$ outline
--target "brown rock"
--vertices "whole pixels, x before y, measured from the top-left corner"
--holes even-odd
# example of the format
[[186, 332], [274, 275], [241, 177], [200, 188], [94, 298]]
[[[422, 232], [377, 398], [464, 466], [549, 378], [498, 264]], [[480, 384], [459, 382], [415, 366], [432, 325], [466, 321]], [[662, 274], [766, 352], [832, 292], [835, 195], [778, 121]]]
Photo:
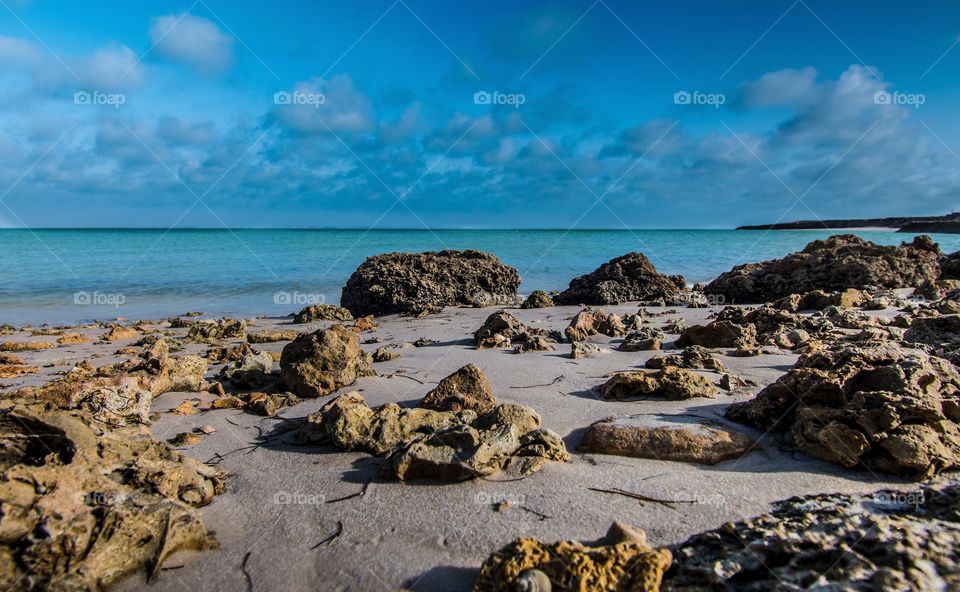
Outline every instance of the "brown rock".
[[401, 355], [397, 352], [387, 347], [379, 347], [374, 353], [372, 358], [374, 363], [378, 363], [400, 359]]
[[493, 409], [497, 404], [488, 379], [482, 370], [474, 364], [468, 364], [445, 378], [421, 400], [417, 407], [439, 411], [457, 412], [468, 409], [473, 411], [479, 415], [486, 413]]
[[586, 452], [712, 465], [722, 461], [743, 456], [755, 446], [755, 442], [748, 436], [722, 427], [710, 427], [699, 424], [676, 426], [660, 426], [644, 425], [633, 419], [607, 419], [591, 424], [577, 449]]
[[57, 339], [57, 343], [61, 345], [80, 344], [91, 341], [79, 333], [66, 333]]
[[626, 334], [626, 329], [620, 317], [600, 309], [585, 308], [575, 315], [564, 332], [566, 337], [570, 341], [582, 341], [592, 335], [601, 334], [613, 337], [621, 336]]
[[303, 335], [284, 347], [280, 360], [281, 372], [281, 380], [285, 387], [296, 395], [305, 398], [324, 396], [344, 386], [353, 384], [358, 378], [375, 374], [372, 368], [372, 357], [361, 350], [357, 334], [342, 326], [337, 325], [328, 329], [322, 329], [310, 334]]
[[318, 321], [338, 321], [343, 322], [355, 320], [353, 316], [349, 310], [345, 308], [327, 304], [319, 304], [308, 306], [301, 310], [294, 318], [294, 323], [300, 324]]
[[303, 334], [301, 332], [293, 330], [268, 330], [248, 333], [246, 334], [247, 341], [252, 344], [259, 344], [286, 341], [291, 341]]
[[4, 342], [0, 344], [0, 351], [5, 352], [23, 352], [44, 350], [54, 347], [54, 343], [44, 342]]
[[756, 329], [752, 324], [740, 325], [724, 320], [717, 320], [705, 326], [695, 325], [687, 328], [676, 342], [679, 347], [694, 345], [706, 347], [737, 348], [753, 345], [756, 338]]
[[527, 309], [533, 309], [554, 307], [554, 303], [550, 296], [544, 291], [538, 290], [531, 293], [523, 303], [520, 308]]
[[672, 400], [682, 400], [698, 397], [714, 397], [716, 390], [714, 385], [704, 377], [685, 369], [670, 366], [658, 371], [646, 371], [618, 373], [598, 388], [600, 396], [606, 399], [622, 399], [636, 397], [660, 396]]
[[666, 276], [659, 273], [645, 255], [638, 253], [629, 253], [606, 262], [592, 273], [572, 279], [568, 288], [553, 299], [557, 304], [590, 304], [594, 305], [615, 304], [632, 301], [649, 301], [670, 298], [685, 289], [685, 281], [682, 276]]
[[134, 328], [117, 325], [113, 325], [110, 330], [101, 336], [101, 340], [110, 342], [137, 338], [139, 336], [139, 332]]

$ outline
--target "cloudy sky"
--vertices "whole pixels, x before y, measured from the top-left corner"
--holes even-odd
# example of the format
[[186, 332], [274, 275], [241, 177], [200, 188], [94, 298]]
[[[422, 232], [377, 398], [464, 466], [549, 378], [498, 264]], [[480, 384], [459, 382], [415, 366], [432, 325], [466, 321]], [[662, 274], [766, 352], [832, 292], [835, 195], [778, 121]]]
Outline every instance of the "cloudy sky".
[[958, 209], [960, 184], [960, 4], [949, 2], [774, 0], [707, 2], [386, 0], [253, 2], [206, 0], [175, 2], [0, 0], [0, 226], [273, 227], [404, 227], [713, 228], [780, 220], [943, 213]]

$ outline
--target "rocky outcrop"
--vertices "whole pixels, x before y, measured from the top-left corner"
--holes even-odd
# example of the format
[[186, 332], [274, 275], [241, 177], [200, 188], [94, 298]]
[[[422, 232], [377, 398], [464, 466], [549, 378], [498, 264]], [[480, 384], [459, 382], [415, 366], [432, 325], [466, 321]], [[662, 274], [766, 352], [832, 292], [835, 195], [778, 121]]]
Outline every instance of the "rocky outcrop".
[[217, 545], [204, 526], [197, 507], [207, 504], [224, 489], [224, 473], [184, 456], [152, 438], [148, 428], [138, 425], [113, 430], [84, 411], [59, 410], [49, 404], [5, 401], [0, 403], [0, 524], [4, 536], [0, 537], [0, 588], [14, 590], [99, 590], [134, 572], [156, 575], [167, 556], [179, 551], [212, 549]]
[[821, 290], [828, 292], [842, 291], [851, 288], [869, 291], [886, 288], [916, 287], [926, 280], [935, 280], [939, 272], [938, 259], [940, 254], [936, 244], [925, 236], [916, 237], [913, 242], [895, 246], [881, 246], [853, 235], [836, 235], [827, 239], [810, 242], [802, 251], [791, 254], [782, 259], [741, 265], [723, 274], [706, 286], [705, 291], [708, 295], [723, 296], [726, 302], [737, 304], [771, 302], [793, 294]]
[[625, 372], [616, 374], [598, 388], [599, 395], [606, 399], [623, 399], [637, 397], [663, 397], [669, 400], [683, 400], [698, 397], [713, 397], [716, 392], [715, 386], [706, 378], [689, 370], [669, 366], [661, 370], [653, 371]]
[[668, 592], [729, 589], [734, 581], [738, 590], [916, 590], [960, 590], [960, 485], [956, 480], [935, 483], [915, 490], [878, 492], [854, 496], [836, 494], [793, 498], [777, 503], [772, 513], [734, 523], [692, 537], [673, 549], [674, 563], [663, 579], [662, 590]]
[[687, 328], [676, 342], [677, 347], [698, 346], [713, 348], [735, 348], [753, 345], [756, 340], [756, 328], [749, 324], [741, 325], [725, 320], [718, 320], [706, 325], [695, 325]]
[[570, 342], [582, 341], [592, 335], [601, 334], [613, 337], [625, 335], [627, 331], [621, 317], [600, 309], [586, 308], [578, 312], [571, 320], [570, 324], [564, 331], [565, 336]]
[[358, 378], [375, 374], [372, 368], [372, 356], [361, 349], [358, 334], [338, 324], [328, 329], [322, 329], [310, 334], [303, 335], [284, 347], [280, 361], [280, 375], [282, 384], [297, 396], [304, 398], [324, 396], [344, 386], [353, 384]]
[[927, 344], [937, 353], [943, 355], [960, 350], [960, 315], [947, 315], [933, 317], [918, 317], [914, 318], [904, 336], [904, 340], [908, 342]]
[[418, 408], [406, 409], [392, 403], [374, 408], [368, 407], [360, 393], [352, 392], [338, 397], [310, 416], [297, 434], [298, 444], [316, 444], [329, 443], [343, 450], [358, 450], [386, 457], [396, 476], [402, 480], [427, 478], [454, 481], [492, 475], [501, 471], [522, 475], [532, 474], [549, 461], [565, 462], [569, 457], [562, 440], [554, 433], [540, 427], [540, 418], [532, 409], [514, 405], [500, 405], [480, 417], [471, 410], [449, 412]]
[[960, 376], [957, 369], [945, 360], [890, 342], [868, 342], [863, 344], [838, 343], [828, 349], [805, 354], [787, 374], [765, 388], [752, 400], [731, 405], [726, 412], [727, 418], [765, 430], [784, 434], [790, 443], [808, 454], [850, 467], [861, 467], [919, 479], [927, 478], [960, 465]]
[[554, 307], [554, 302], [548, 293], [542, 290], [538, 290], [531, 293], [523, 303], [521, 306], [522, 309], [533, 309]]
[[222, 340], [234, 338], [242, 339], [246, 338], [247, 324], [243, 319], [221, 319], [219, 320], [202, 320], [189, 325], [187, 336], [189, 340], [205, 343], [216, 343]]
[[343, 322], [355, 320], [352, 313], [346, 308], [328, 304], [318, 304], [304, 307], [300, 312], [295, 315], [293, 323], [301, 324], [319, 321], [336, 321]]
[[853, 288], [836, 292], [826, 292], [822, 290], [816, 290], [802, 294], [791, 294], [775, 303], [775, 307], [795, 313], [799, 311], [814, 310], [822, 310], [831, 306], [847, 308], [861, 306], [870, 300], [869, 295]]
[[620, 419], [604, 419], [589, 426], [577, 449], [585, 452], [712, 465], [724, 460], [741, 457], [754, 447], [755, 442], [748, 436], [720, 426], [714, 427], [699, 424], [663, 426], [645, 424], [634, 418]]
[[474, 364], [468, 364], [441, 380], [439, 384], [424, 397], [419, 404], [420, 408], [442, 411], [457, 412], [465, 410], [471, 410], [480, 415], [491, 411], [497, 404], [488, 379], [482, 370]]
[[944, 256], [940, 261], [940, 280], [960, 280], [960, 251]]
[[547, 544], [531, 538], [518, 539], [492, 554], [483, 564], [472, 592], [552, 592], [606, 591], [615, 592], [654, 592], [660, 589], [661, 578], [671, 564], [671, 552], [666, 549], [653, 549], [648, 545], [645, 533], [641, 530], [615, 523], [601, 542], [591, 544], [567, 541]]
[[341, 304], [355, 315], [384, 315], [393, 313], [416, 315], [439, 312], [444, 306], [471, 306], [480, 298], [487, 305], [512, 304], [516, 301], [520, 279], [517, 270], [502, 263], [494, 255], [468, 250], [419, 253], [393, 253], [369, 257], [351, 276], [343, 290]]
[[574, 278], [567, 289], [553, 298], [554, 302], [567, 305], [586, 304], [594, 305], [613, 304], [634, 301], [649, 301], [669, 298], [684, 290], [686, 286], [683, 276], [668, 276], [660, 274], [645, 255], [633, 252], [613, 259], [602, 265], [592, 273]]

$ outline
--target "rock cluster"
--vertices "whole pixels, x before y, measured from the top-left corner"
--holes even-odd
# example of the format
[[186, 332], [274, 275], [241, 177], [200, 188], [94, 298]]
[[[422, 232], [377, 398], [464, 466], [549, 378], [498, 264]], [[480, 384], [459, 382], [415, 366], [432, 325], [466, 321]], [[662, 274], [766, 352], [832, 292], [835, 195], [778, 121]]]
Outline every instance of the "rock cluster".
[[215, 343], [225, 339], [237, 338], [242, 339], [246, 338], [247, 326], [246, 320], [238, 319], [221, 319], [219, 320], [203, 320], [194, 322], [189, 325], [187, 336], [188, 340], [207, 343]]
[[293, 323], [301, 324], [319, 321], [336, 321], [343, 322], [355, 320], [352, 313], [346, 308], [328, 304], [318, 304], [305, 307], [295, 315]]
[[649, 301], [669, 298], [684, 290], [686, 286], [683, 276], [666, 276], [658, 273], [653, 265], [645, 255], [634, 252], [612, 259], [589, 274], [575, 278], [570, 283], [568, 288], [553, 298], [554, 302], [567, 305], [586, 304], [600, 305], [605, 304], [617, 304], [633, 301]]
[[375, 375], [372, 365], [372, 356], [361, 349], [358, 334], [340, 325], [336, 325], [330, 328], [303, 335], [284, 347], [280, 361], [280, 378], [284, 387], [299, 397], [308, 398], [324, 396], [344, 386], [353, 384], [359, 377]]
[[417, 253], [393, 253], [369, 257], [348, 279], [340, 303], [355, 315], [371, 315], [402, 314], [419, 315], [438, 312], [445, 306], [470, 306], [479, 300], [485, 305], [512, 304], [516, 301], [520, 278], [517, 270], [502, 263], [493, 255], [472, 250]]
[[540, 427], [540, 417], [532, 409], [515, 405], [499, 405], [489, 412], [479, 416], [471, 410], [455, 412], [402, 408], [392, 403], [371, 409], [358, 392], [351, 392], [337, 397], [309, 416], [297, 435], [297, 442], [301, 444], [331, 443], [342, 450], [358, 450], [385, 457], [397, 478], [404, 480], [425, 478], [452, 481], [488, 476], [503, 471], [523, 475], [533, 473], [550, 461], [564, 462], [570, 458], [560, 437], [549, 430]]
[[945, 360], [892, 342], [866, 342], [861, 344], [836, 343], [827, 349], [805, 354], [788, 373], [764, 389], [752, 400], [731, 405], [725, 414], [728, 418], [765, 430], [785, 434], [794, 446], [812, 455], [850, 467], [859, 467], [920, 479], [960, 466], [960, 375], [957, 368]]
[[613, 337], [625, 335], [627, 330], [620, 316], [608, 312], [601, 309], [584, 308], [575, 315], [564, 332], [565, 337], [571, 342], [582, 341], [592, 335], [601, 334]]
[[673, 366], [668, 366], [661, 370], [617, 373], [598, 388], [598, 392], [603, 399], [623, 399], [635, 397], [663, 397], [669, 400], [684, 400], [697, 397], [713, 397], [716, 392], [715, 386], [706, 378], [691, 371]]
[[115, 429], [98, 421], [89, 412], [60, 410], [48, 403], [0, 402], [0, 562], [0, 588], [14, 590], [98, 590], [136, 571], [155, 576], [166, 557], [178, 551], [212, 549], [216, 544], [195, 508], [207, 504], [224, 489], [224, 473], [184, 456], [152, 438], [148, 428], [138, 425]]
[[723, 274], [706, 286], [705, 294], [723, 296], [728, 303], [755, 303], [770, 302], [787, 297], [791, 294], [822, 290], [828, 292], [842, 291], [851, 288], [870, 291], [878, 289], [917, 286], [926, 280], [935, 280], [940, 271], [938, 264], [940, 253], [937, 245], [925, 236], [918, 236], [912, 242], [896, 246], [881, 246], [853, 235], [836, 235], [827, 239], [810, 242], [802, 251], [791, 254], [782, 259], [741, 265]]
[[742, 456], [755, 446], [755, 442], [748, 436], [720, 426], [713, 427], [700, 424], [686, 425], [646, 425], [634, 419], [611, 419], [600, 420], [589, 426], [577, 449], [584, 452], [713, 465], [721, 461]]
[[585, 544], [573, 541], [563, 541], [549, 544], [530, 538], [518, 539], [492, 554], [483, 564], [472, 592], [515, 592], [520, 591], [543, 592], [578, 592], [595, 591], [624, 592], [654, 592], [659, 590], [663, 574], [670, 567], [672, 557], [669, 550], [650, 548], [643, 531], [615, 523], [604, 539], [597, 544]]
[[674, 563], [663, 579], [662, 590], [668, 592], [729, 589], [734, 581], [738, 590], [916, 590], [960, 590], [960, 484], [955, 480], [934, 483], [913, 491], [880, 491], [865, 496], [825, 495], [792, 498], [778, 503], [772, 513], [736, 523], [728, 523], [715, 530], [696, 535], [673, 549]]

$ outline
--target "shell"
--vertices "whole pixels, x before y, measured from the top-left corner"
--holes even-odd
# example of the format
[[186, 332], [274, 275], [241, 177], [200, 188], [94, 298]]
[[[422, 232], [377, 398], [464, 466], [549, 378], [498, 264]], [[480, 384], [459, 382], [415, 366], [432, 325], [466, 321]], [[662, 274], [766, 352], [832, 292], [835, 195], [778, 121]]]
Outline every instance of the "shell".
[[513, 592], [552, 592], [552, 585], [549, 578], [543, 571], [536, 569], [528, 569], [519, 575], [513, 584]]

